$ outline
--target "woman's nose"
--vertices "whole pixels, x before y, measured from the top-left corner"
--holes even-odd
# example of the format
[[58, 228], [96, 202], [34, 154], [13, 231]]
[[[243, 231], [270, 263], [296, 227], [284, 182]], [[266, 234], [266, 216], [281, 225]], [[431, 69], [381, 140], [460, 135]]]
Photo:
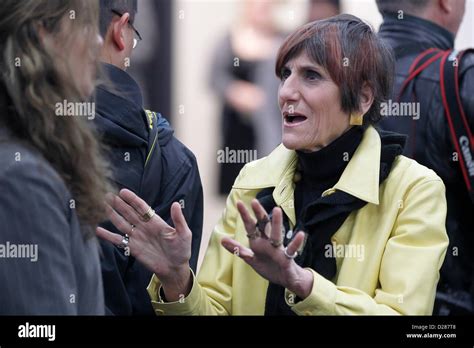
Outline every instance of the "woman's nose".
[[294, 101], [298, 99], [299, 95], [298, 84], [297, 79], [292, 76], [290, 76], [284, 81], [283, 81], [280, 87], [279, 94], [280, 99], [284, 101]]

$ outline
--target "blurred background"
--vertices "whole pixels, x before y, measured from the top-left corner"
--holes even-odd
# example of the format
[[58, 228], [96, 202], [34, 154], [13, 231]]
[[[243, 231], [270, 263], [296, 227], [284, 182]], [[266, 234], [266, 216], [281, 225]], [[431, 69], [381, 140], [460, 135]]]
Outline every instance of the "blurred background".
[[[159, 112], [169, 120], [176, 132], [177, 137], [194, 152], [197, 157], [204, 189], [204, 226], [200, 264], [213, 228], [223, 211], [226, 195], [244, 162], [263, 157], [279, 144], [281, 121], [277, 103], [278, 81], [273, 71], [274, 61], [279, 45], [291, 30], [309, 21], [343, 13], [354, 14], [378, 29], [382, 19], [373, 0], [172, 0], [138, 0], [138, 13], [135, 24], [144, 39], [134, 52], [129, 72], [138, 82], [143, 90], [146, 108]], [[465, 16], [456, 41], [456, 49], [474, 47], [474, 0], [467, 0]]]

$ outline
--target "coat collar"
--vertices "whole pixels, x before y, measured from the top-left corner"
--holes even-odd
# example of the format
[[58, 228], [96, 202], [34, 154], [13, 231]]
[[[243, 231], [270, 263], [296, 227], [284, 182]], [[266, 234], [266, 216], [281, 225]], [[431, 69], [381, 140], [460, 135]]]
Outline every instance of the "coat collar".
[[395, 46], [402, 45], [407, 45], [407, 43], [417, 43], [421, 45], [426, 44], [430, 47], [436, 47], [444, 50], [448, 50], [454, 47], [455, 36], [447, 30], [431, 21], [423, 19], [419, 17], [413, 16], [406, 14], [403, 15], [403, 20], [400, 20], [397, 13], [385, 13], [383, 16], [383, 22], [379, 30], [379, 36], [384, 39], [395, 40]]
[[100, 86], [100, 88], [105, 88], [111, 93], [117, 95], [126, 100], [130, 103], [137, 106], [139, 108], [143, 108], [143, 99], [142, 95], [141, 90], [137, 82], [125, 71], [113, 65], [106, 63], [101, 63], [101, 68], [106, 77], [106, 83], [110, 82], [112, 86]]
[[[323, 196], [331, 194], [336, 190], [343, 191], [369, 203], [379, 204], [379, 181], [381, 146], [381, 140], [377, 131], [370, 125], [365, 132], [361, 142], [337, 183], [331, 188], [324, 192]], [[294, 188], [293, 178], [297, 163], [297, 156], [295, 151], [286, 149], [282, 144], [268, 156], [260, 160], [247, 165], [244, 173], [234, 185], [235, 189], [261, 189], [271, 187], [275, 187], [273, 196], [278, 206], [284, 203], [292, 205]]]

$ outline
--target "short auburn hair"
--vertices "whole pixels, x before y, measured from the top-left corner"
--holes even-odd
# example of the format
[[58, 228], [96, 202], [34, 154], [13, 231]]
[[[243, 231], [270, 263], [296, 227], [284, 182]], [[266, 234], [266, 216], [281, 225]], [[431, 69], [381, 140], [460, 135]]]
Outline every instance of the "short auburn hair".
[[349, 114], [360, 112], [361, 88], [366, 84], [371, 88], [374, 98], [374, 102], [364, 117], [364, 125], [374, 124], [380, 120], [380, 105], [391, 97], [395, 64], [391, 48], [384, 43], [375, 33], [371, 27], [360, 19], [352, 15], [343, 14], [326, 19], [312, 22], [301, 27], [287, 37], [278, 52], [275, 69], [276, 74], [281, 80], [283, 70], [288, 61], [305, 52], [312, 61], [326, 70], [334, 82], [339, 88], [341, 96], [341, 109]]

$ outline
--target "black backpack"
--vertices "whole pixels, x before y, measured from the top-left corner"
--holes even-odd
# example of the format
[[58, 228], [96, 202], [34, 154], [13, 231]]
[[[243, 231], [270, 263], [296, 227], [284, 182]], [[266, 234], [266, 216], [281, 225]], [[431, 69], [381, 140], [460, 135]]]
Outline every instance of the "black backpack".
[[[452, 143], [458, 155], [460, 168], [471, 200], [474, 204], [474, 137], [469, 126], [461, 101], [459, 87], [459, 68], [461, 60], [466, 52], [474, 52], [474, 48], [461, 51], [451, 50], [443, 50], [436, 48], [428, 48], [418, 55], [412, 63], [408, 72], [408, 76], [404, 81], [399, 92], [397, 100], [399, 102], [401, 98], [407, 91], [409, 86], [422, 71], [435, 62], [440, 60], [440, 85], [441, 97], [450, 132]], [[397, 58], [410, 54], [413, 50], [419, 51], [420, 46], [410, 47], [405, 46], [394, 50]]]

